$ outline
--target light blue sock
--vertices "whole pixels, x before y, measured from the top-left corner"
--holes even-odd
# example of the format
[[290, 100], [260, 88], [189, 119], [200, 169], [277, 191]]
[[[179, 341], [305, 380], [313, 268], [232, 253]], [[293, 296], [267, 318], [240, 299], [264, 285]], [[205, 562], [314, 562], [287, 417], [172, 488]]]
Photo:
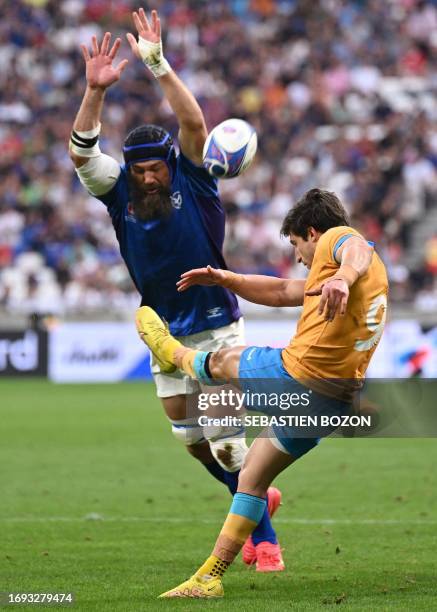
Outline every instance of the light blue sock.
[[[252, 538], [254, 545], [267, 541], [273, 544], [277, 544], [277, 539], [275, 531], [272, 526], [266, 503], [266, 505], [260, 521], [255, 529], [252, 533]], [[238, 476], [241, 471], [231, 472], [224, 471], [224, 478], [229, 489], [232, 494], [236, 493], [238, 486]]]
[[193, 369], [197, 379], [202, 383], [207, 385], [216, 384], [213, 380], [208, 374], [205, 369], [205, 363], [209, 352], [205, 351], [198, 351], [194, 358], [193, 365]]

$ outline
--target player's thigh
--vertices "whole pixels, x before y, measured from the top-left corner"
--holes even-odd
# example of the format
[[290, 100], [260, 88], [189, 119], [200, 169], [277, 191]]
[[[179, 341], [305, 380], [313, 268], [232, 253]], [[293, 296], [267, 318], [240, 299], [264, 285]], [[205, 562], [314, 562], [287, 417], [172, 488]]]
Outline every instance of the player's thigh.
[[257, 437], [250, 448], [239, 476], [239, 482], [238, 491], [262, 497], [266, 495], [268, 488], [276, 477], [280, 473], [295, 461], [291, 455], [278, 449], [271, 441], [268, 437]]
[[186, 419], [187, 405], [187, 396], [181, 394], [170, 397], [161, 397], [160, 399], [167, 417], [172, 421], [177, 421]]

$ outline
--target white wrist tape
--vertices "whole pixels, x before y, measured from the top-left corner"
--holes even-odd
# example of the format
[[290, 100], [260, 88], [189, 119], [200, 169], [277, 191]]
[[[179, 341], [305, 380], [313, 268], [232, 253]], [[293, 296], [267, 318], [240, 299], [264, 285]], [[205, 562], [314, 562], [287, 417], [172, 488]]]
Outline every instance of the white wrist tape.
[[98, 126], [90, 130], [84, 131], [72, 131], [70, 141], [70, 150], [76, 155], [82, 157], [90, 157], [88, 158], [96, 157], [101, 154], [98, 142], [98, 138], [101, 130], [101, 125], [99, 122]]
[[155, 43], [148, 41], [141, 37], [139, 37], [138, 44], [138, 48], [142, 60], [156, 78], [158, 78], [166, 74], [172, 70], [168, 62], [164, 57], [162, 47], [162, 41], [157, 42]]

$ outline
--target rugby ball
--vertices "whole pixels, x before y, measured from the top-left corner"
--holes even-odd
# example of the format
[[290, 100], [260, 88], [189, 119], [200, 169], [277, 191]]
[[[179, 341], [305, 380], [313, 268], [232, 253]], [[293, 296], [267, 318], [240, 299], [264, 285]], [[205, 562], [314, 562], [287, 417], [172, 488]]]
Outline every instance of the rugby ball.
[[237, 176], [244, 172], [252, 162], [256, 153], [257, 147], [257, 135], [255, 130], [250, 124], [245, 121], [240, 119], [233, 118], [225, 121], [214, 127], [206, 139], [203, 150], [203, 165], [212, 176], [222, 179], [223, 178], [229, 179]]

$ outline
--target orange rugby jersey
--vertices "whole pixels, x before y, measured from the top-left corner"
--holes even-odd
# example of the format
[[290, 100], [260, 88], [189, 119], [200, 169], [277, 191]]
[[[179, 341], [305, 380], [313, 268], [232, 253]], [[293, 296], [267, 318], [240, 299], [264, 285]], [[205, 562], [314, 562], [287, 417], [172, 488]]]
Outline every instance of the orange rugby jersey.
[[[318, 311], [321, 296], [304, 296], [303, 311], [297, 326], [296, 334], [282, 353], [282, 358], [285, 369], [296, 379], [314, 389], [347, 401], [352, 400], [353, 392], [362, 385], [367, 366], [382, 334], [386, 316], [388, 284], [385, 266], [374, 251], [368, 271], [351, 286], [345, 317], [337, 315], [332, 322], [324, 321], [324, 313], [319, 316]], [[334, 258], [334, 254], [344, 241], [346, 236], [361, 236], [356, 230], [347, 226], [341, 226], [330, 229], [322, 234], [318, 241], [309, 275], [305, 284], [305, 292], [319, 286], [337, 271], [340, 265]]]

